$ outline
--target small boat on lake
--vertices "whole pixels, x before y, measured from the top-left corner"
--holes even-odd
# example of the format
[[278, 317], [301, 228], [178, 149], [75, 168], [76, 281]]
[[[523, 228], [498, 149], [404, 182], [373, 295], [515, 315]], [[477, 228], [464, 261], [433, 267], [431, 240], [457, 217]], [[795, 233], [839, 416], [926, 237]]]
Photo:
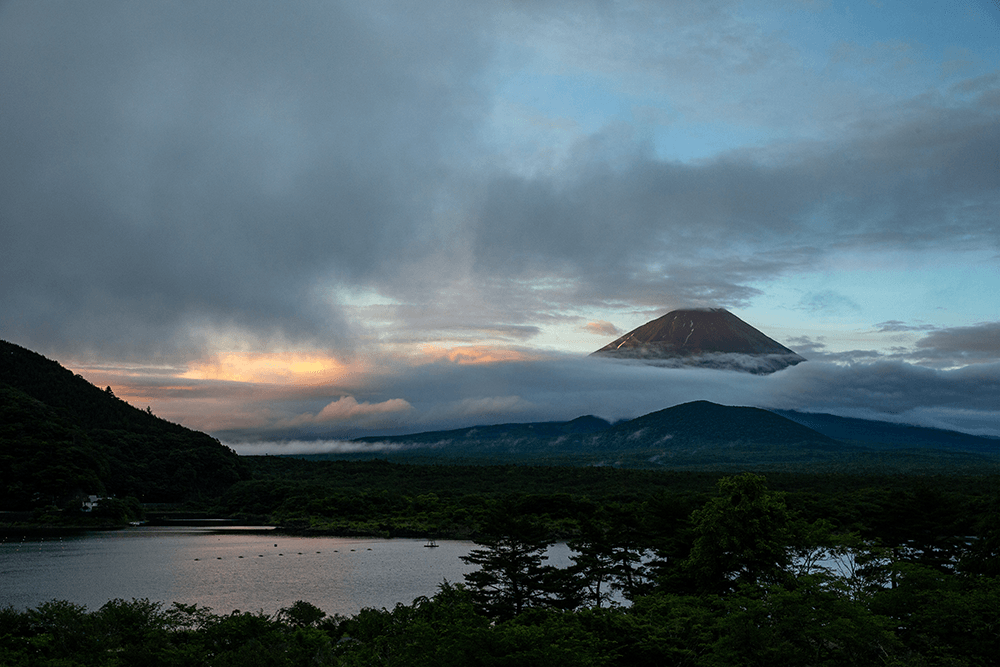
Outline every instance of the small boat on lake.
[[424, 545], [424, 547], [429, 548], [435, 548], [439, 546], [434, 539], [429, 539]]

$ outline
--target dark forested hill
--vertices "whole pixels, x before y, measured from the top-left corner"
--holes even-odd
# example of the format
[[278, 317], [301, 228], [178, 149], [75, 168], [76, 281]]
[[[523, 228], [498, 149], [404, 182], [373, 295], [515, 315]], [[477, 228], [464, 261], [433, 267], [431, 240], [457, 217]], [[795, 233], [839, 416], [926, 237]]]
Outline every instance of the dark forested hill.
[[541, 441], [558, 440], [564, 441], [569, 436], [601, 432], [611, 427], [611, 422], [592, 416], [586, 416], [565, 422], [510, 423], [491, 425], [480, 425], [464, 428], [439, 431], [432, 431], [400, 436], [372, 436], [355, 439], [359, 442], [401, 443], [412, 446], [475, 448], [482, 450], [492, 448], [507, 449], [521, 445], [531, 446]]
[[686, 445], [700, 448], [709, 444], [737, 445], [741, 443], [766, 443], [774, 445], [794, 445], [802, 443], [811, 443], [819, 445], [834, 445], [835, 441], [810, 428], [768, 411], [756, 408], [724, 406], [707, 401], [694, 401], [655, 412], [618, 424], [602, 435], [611, 444], [642, 440], [652, 444]]
[[[419, 457], [438, 458], [461, 458], [465, 463], [485, 458], [497, 462], [525, 459], [533, 462], [584, 465], [613, 465], [629, 467], [707, 468], [799, 464], [832, 460], [857, 453], [857, 446], [839, 442], [807, 427], [768, 411], [754, 408], [725, 406], [705, 401], [697, 401], [675, 406], [613, 425], [595, 417], [582, 417], [572, 421], [497, 425], [383, 438], [369, 437], [359, 441], [373, 443], [373, 451], [397, 460]], [[376, 444], [393, 445], [392, 449], [377, 449]]]
[[953, 431], [912, 425], [837, 416], [828, 414], [775, 409], [773, 412], [838, 440], [862, 442], [877, 445], [911, 448], [929, 448], [959, 452], [967, 452], [996, 455], [1000, 451], [1000, 438], [979, 436]]
[[995, 470], [1000, 465], [999, 440], [943, 431], [864, 420], [847, 420], [829, 415], [816, 415], [720, 405], [706, 401], [692, 401], [615, 424], [593, 417], [582, 417], [572, 421], [493, 425], [395, 436], [361, 438], [356, 441], [372, 444], [370, 452], [306, 456], [312, 459], [361, 459], [379, 457], [401, 462], [530, 463], [569, 465], [610, 465], [626, 467], [697, 470], [741, 470], [748, 469], [892, 473], [922, 473], [975, 472], [984, 469]]
[[698, 465], [708, 463], [756, 464], [761, 463], [774, 464], [826, 460], [833, 454], [840, 456], [855, 451], [854, 447], [840, 443], [811, 429], [768, 411], [756, 408], [726, 406], [704, 401], [696, 401], [671, 407], [618, 424], [599, 435], [596, 445], [605, 450], [623, 452], [639, 449], [649, 452], [653, 463]]
[[53, 361], [17, 345], [0, 340], [0, 506], [7, 509], [22, 509], [43, 504], [66, 504], [85, 494], [108, 494], [134, 497], [147, 502], [168, 502], [218, 494], [235, 481], [248, 477], [246, 466], [233, 452], [210, 436], [161, 419], [114, 396], [110, 389], [101, 390]]

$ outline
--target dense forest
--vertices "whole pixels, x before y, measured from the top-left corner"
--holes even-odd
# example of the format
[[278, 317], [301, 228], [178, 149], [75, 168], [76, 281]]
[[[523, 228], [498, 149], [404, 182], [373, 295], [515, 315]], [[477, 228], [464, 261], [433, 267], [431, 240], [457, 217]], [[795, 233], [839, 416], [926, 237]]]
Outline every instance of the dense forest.
[[[788, 494], [772, 490], [762, 476], [748, 473], [720, 478], [713, 492], [672, 531], [652, 530], [654, 512], [624, 504], [601, 504], [579, 517], [569, 541], [575, 551], [570, 568], [547, 567], [543, 552], [556, 539], [551, 522], [525, 508], [526, 497], [509, 496], [489, 504], [466, 562], [478, 567], [461, 582], [443, 582], [436, 594], [388, 609], [364, 609], [352, 616], [330, 616], [304, 600], [271, 615], [244, 611], [219, 616], [207, 608], [138, 600], [113, 600], [93, 612], [68, 602], [54, 601], [29, 610], [0, 609], [0, 663], [7, 665], [617, 665], [994, 665], [1000, 652], [1000, 548], [996, 513], [983, 513], [979, 536], [941, 542], [882, 542], [842, 528], [825, 519], [809, 520], [788, 504]], [[612, 591], [628, 601], [627, 605], [610, 602]]]
[[[246, 458], [253, 479], [232, 484], [213, 508], [218, 515], [230, 516], [246, 523], [269, 524], [297, 534], [326, 534], [390, 537], [476, 537], [493, 508], [504, 503], [516, 514], [534, 517], [556, 537], [575, 534], [582, 521], [605, 508], [631, 514], [651, 536], [669, 537], [685, 526], [690, 514], [713, 494], [720, 473], [705, 472], [510, 465], [485, 466], [411, 465], [379, 461], [312, 461], [270, 456]], [[771, 472], [766, 475], [769, 487], [784, 494], [785, 501], [794, 513], [809, 521], [828, 520], [840, 531], [856, 531], [867, 539], [879, 539], [886, 543], [933, 542], [981, 533], [997, 511], [998, 475], [959, 476], [865, 475]]]

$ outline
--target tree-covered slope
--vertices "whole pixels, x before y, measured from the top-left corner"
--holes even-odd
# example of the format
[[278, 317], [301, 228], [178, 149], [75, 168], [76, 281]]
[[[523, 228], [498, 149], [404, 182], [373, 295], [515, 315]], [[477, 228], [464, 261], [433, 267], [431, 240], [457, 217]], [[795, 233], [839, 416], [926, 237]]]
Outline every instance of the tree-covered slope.
[[928, 448], [956, 452], [967, 452], [991, 455], [1000, 454], [1000, 438], [975, 435], [929, 427], [924, 427], [907, 424], [844, 417], [827, 414], [775, 409], [775, 413], [836, 439], [851, 442], [862, 442], [869, 445], [890, 448]]
[[210, 436], [164, 420], [136, 408], [41, 355], [11, 343], [0, 341], [0, 505], [7, 509], [23, 509], [44, 504], [60, 505], [74, 502], [80, 495], [105, 494], [135, 497], [146, 502], [169, 502], [219, 494], [233, 483], [248, 476], [245, 464], [229, 449]]
[[[1000, 463], [997, 440], [916, 427], [902, 427], [875, 421], [851, 420], [851, 432], [827, 427], [841, 418], [722, 405], [702, 400], [681, 404], [615, 424], [590, 416], [564, 422], [482, 425], [467, 428], [393, 436], [369, 436], [354, 441], [372, 445], [368, 450], [303, 456], [317, 460], [385, 458], [396, 462], [486, 464], [523, 463], [554, 465], [608, 465], [620, 467], [686, 470], [786, 470], [867, 473], [974, 473], [996, 469]], [[891, 446], [885, 444], [888, 426], [896, 438]], [[817, 418], [809, 422], [800, 417]]]
[[724, 406], [706, 401], [695, 401], [668, 408], [621, 423], [585, 441], [593, 448], [611, 453], [643, 452], [657, 465], [771, 465], [792, 462], [803, 463], [845, 458], [855, 453], [856, 447], [835, 441], [811, 429], [768, 411], [749, 407]]

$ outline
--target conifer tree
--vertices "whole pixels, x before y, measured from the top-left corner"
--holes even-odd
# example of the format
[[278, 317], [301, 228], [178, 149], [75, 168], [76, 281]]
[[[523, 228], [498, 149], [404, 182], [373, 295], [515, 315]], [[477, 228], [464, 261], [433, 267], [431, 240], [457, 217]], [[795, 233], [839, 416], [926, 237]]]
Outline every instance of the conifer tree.
[[494, 510], [481, 536], [473, 541], [484, 548], [474, 549], [461, 559], [466, 563], [479, 566], [479, 570], [465, 575], [466, 584], [478, 609], [486, 615], [497, 618], [511, 618], [529, 607], [547, 606], [549, 600], [547, 578], [551, 576], [555, 568], [543, 565], [546, 550], [553, 544], [544, 526], [533, 517], [517, 515], [515, 507], [505, 504]]

